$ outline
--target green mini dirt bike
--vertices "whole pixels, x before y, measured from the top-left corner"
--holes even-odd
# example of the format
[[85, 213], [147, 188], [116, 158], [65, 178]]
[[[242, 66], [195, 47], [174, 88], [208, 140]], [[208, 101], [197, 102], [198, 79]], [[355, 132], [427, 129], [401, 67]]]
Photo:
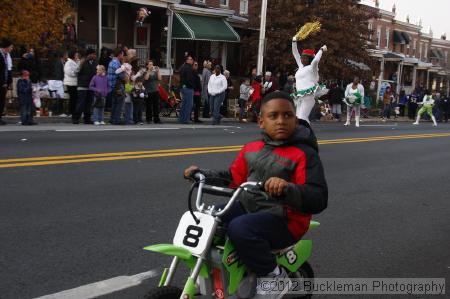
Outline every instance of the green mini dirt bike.
[[[247, 272], [246, 266], [241, 262], [235, 250], [233, 245], [227, 237], [226, 230], [222, 224], [220, 217], [226, 213], [234, 203], [241, 192], [260, 193], [266, 195], [262, 190], [263, 183], [249, 182], [244, 183], [236, 190], [208, 185], [205, 184], [205, 176], [198, 172], [195, 176], [196, 181], [191, 188], [188, 201], [189, 209], [181, 218], [173, 240], [173, 244], [161, 244], [149, 246], [144, 248], [146, 250], [165, 254], [173, 257], [170, 267], [164, 269], [158, 287], [150, 291], [145, 298], [150, 299], [175, 299], [214, 298], [222, 299], [227, 298], [238, 298], [237, 291], [240, 284]], [[302, 240], [292, 246], [276, 251], [277, 263], [286, 270], [290, 278], [296, 278], [313, 279], [314, 275], [311, 267], [306, 261], [311, 256], [312, 240]], [[181, 260], [191, 271], [183, 289], [171, 285], [175, 272]], [[203, 200], [203, 194], [208, 194], [219, 196], [231, 197], [226, 206], [221, 209], [214, 206], [205, 207]], [[196, 202], [196, 212], [192, 208], [191, 201], [192, 193], [198, 187]], [[319, 222], [311, 221], [310, 229], [318, 227]]]

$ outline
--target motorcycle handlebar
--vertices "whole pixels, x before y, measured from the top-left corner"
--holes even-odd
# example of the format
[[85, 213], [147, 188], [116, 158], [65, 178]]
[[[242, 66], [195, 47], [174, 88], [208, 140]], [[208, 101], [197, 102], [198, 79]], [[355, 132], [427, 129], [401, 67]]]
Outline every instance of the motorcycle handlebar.
[[[227, 204], [222, 210], [218, 211], [213, 211], [212, 214], [214, 216], [221, 216], [226, 213], [229, 209], [234, 203], [240, 194], [244, 191], [248, 192], [261, 194], [268, 199], [267, 195], [264, 191], [264, 182], [246, 182], [242, 184], [236, 189], [232, 189], [207, 185], [206, 186], [205, 181], [206, 177], [200, 172], [194, 173], [194, 177], [198, 182], [198, 189], [196, 201], [196, 207], [198, 211], [203, 211], [203, 206], [202, 199], [203, 193], [211, 194], [211, 195], [231, 197]], [[258, 190], [250, 190], [252, 189], [260, 189]]]

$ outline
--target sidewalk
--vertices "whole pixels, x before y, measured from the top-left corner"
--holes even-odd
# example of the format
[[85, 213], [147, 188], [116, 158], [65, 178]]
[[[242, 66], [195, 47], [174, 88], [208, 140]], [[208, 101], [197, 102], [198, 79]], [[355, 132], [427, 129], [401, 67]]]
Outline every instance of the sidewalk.
[[[53, 117], [45, 116], [39, 117], [34, 117], [34, 121], [39, 124], [71, 124], [73, 120], [69, 117], [51, 116]], [[411, 120], [406, 117], [400, 117], [396, 119], [392, 118], [384, 122], [378, 117], [371, 117], [367, 118], [361, 118], [361, 123], [383, 123], [390, 124], [388, 123], [409, 122], [414, 122], [414, 120]], [[20, 125], [20, 116], [4, 116], [3, 119], [10, 125]], [[161, 117], [161, 121], [165, 124], [178, 124], [178, 119], [174, 117]], [[239, 124], [239, 120], [235, 118], [223, 118], [221, 122], [229, 124], [232, 123]], [[314, 123], [340, 123], [335, 121], [327, 121], [321, 120], [319, 121], [311, 121]], [[201, 119], [205, 125], [211, 123], [211, 119], [205, 119], [201, 118]], [[109, 117], [105, 115], [105, 122], [109, 122]], [[344, 117], [341, 122], [344, 123], [345, 121]], [[79, 123], [82, 124], [82, 118]], [[354, 119], [351, 121], [354, 122]]]

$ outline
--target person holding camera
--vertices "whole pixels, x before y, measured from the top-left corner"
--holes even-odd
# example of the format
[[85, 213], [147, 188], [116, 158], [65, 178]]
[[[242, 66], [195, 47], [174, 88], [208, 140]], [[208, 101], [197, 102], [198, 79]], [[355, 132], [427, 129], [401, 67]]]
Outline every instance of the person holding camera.
[[149, 125], [152, 121], [152, 116], [155, 124], [161, 123], [159, 116], [160, 108], [160, 99], [158, 87], [159, 83], [162, 79], [159, 67], [155, 66], [153, 60], [147, 60], [146, 71], [144, 75], [144, 86], [147, 93], [147, 98], [145, 99], [146, 111], [146, 120]]

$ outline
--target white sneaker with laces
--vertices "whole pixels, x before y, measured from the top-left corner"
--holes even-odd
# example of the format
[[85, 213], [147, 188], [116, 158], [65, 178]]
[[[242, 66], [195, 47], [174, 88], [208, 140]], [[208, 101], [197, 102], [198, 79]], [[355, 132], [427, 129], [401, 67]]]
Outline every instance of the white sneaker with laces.
[[101, 124], [100, 122], [96, 121], [95, 120], [94, 125], [96, 125], [97, 126]]
[[[266, 278], [260, 278], [259, 283], [256, 288], [256, 294], [252, 299], [280, 299], [289, 292], [292, 285], [292, 283], [289, 278], [287, 273], [284, 268], [279, 268], [280, 273], [276, 274], [272, 273], [268, 274]], [[270, 281], [277, 281], [277, 285], [279, 290], [275, 292], [268, 290], [264, 289], [264, 284], [260, 282], [265, 280]]]
[[105, 125], [105, 122], [103, 121], [100, 122], [101, 125]]

